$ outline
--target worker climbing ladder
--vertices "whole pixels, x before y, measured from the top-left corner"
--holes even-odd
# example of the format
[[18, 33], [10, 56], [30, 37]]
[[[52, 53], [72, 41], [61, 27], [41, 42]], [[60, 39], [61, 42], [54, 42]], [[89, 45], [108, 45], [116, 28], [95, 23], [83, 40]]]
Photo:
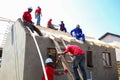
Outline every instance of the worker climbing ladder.
[[[58, 40], [58, 38], [53, 37], [55, 36], [50, 36], [50, 37], [53, 41], [55, 45], [58, 52], [61, 52], [64, 47], [65, 50], [66, 46], [66, 45], [63, 39], [62, 38]], [[62, 56], [63, 57], [62, 60], [65, 60], [65, 63], [69, 69], [71, 77], [73, 76], [72, 72], [70, 70], [69, 64], [67, 63], [68, 61], [64, 58], [66, 57]], [[81, 80], [83, 80], [83, 79], [80, 69], [78, 69], [79, 77], [80, 75]], [[69, 56], [70, 62], [72, 62], [73, 58], [74, 57]], [[69, 54], [70, 54], [70, 53], [69, 52]]]
[[[76, 69], [78, 70], [79, 77], [80, 75], [81, 80], [83, 80], [83, 79], [80, 69]], [[67, 47], [67, 46], [64, 41], [62, 37], [61, 40], [61, 41], [65, 48]], [[72, 62], [73, 58], [73, 57], [69, 56]], [[69, 54], [70, 56], [70, 53]]]
[[[63, 68], [68, 70], [68, 74], [65, 75], [68, 77], [68, 80], [75, 80], [75, 79], [71, 71], [70, 72], [70, 68], [65, 58], [63, 57], [65, 56], [61, 56], [61, 60], [63, 67]], [[52, 39], [55, 45], [57, 52], [61, 52], [62, 51], [58, 43], [55, 39], [55, 37], [50, 35], [49, 38]]]

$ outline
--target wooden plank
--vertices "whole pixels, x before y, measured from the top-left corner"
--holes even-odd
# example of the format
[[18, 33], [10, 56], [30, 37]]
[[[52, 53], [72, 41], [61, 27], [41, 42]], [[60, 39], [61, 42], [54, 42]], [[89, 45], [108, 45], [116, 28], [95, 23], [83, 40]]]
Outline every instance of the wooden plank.
[[[66, 75], [68, 78], [68, 80], [75, 80], [75, 79], [71, 71], [70, 72], [70, 68], [66, 60], [62, 54], [61, 56], [61, 60], [63, 67], [63, 68], [68, 70], [68, 73]], [[61, 52], [61, 49], [58, 43], [56, 43], [58, 42], [54, 40], [56, 39], [52, 36], [49, 36], [53, 41], [55, 45], [57, 52]]]
[[45, 75], [45, 79], [48, 80], [48, 79], [45, 67], [42, 55], [41, 54], [41, 50], [40, 52], [39, 46], [35, 37], [34, 33], [31, 32], [31, 30], [29, 30], [31, 34], [31, 36], [32, 36], [36, 46], [39, 56], [39, 57], [41, 61], [42, 66], [44, 75]]

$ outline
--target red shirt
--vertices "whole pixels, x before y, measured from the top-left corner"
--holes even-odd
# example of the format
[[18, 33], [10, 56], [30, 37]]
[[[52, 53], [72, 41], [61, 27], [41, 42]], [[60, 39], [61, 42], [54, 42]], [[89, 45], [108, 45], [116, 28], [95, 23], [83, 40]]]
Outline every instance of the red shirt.
[[41, 14], [41, 8], [37, 8], [35, 12], [35, 13], [40, 14]]
[[51, 20], [49, 20], [47, 24], [48, 28], [52, 23]]
[[[49, 66], [47, 66], [45, 67], [48, 79], [49, 80], [54, 80], [54, 76], [55, 72], [53, 68]], [[45, 80], [45, 77], [43, 73], [42, 78], [42, 80]]]
[[25, 11], [27, 12], [24, 12], [23, 16], [24, 20], [28, 21], [26, 22], [31, 22], [32, 21], [32, 17], [30, 13], [31, 12]]
[[79, 46], [75, 45], [71, 45], [69, 46], [68, 46], [64, 52], [67, 52], [65, 53], [70, 52], [72, 52], [70, 53], [74, 55], [72, 56], [76, 56], [80, 54], [81, 55], [85, 55], [85, 53]]

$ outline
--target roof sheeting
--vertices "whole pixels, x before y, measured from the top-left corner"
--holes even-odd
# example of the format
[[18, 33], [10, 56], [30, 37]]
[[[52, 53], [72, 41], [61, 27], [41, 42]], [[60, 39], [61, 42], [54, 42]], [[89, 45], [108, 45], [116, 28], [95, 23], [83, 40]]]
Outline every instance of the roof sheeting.
[[[73, 37], [68, 33], [62, 32], [63, 31], [54, 30], [49, 28], [43, 27], [38, 27], [41, 31], [45, 37], [50, 37], [51, 35], [57, 38], [61, 38], [65, 40], [66, 41], [70, 42], [73, 41], [77, 42], [81, 44], [84, 44], [84, 42], [80, 40], [78, 40]], [[107, 47], [116, 48], [116, 46], [111, 45], [102, 41], [94, 39], [95, 38], [88, 38], [86, 39], [86, 43], [87, 43], [91, 45], [102, 46]]]

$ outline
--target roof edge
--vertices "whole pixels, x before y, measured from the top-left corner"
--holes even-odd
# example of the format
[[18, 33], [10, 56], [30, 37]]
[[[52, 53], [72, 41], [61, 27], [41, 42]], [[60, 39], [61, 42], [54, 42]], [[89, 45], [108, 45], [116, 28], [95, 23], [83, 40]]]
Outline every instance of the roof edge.
[[108, 32], [106, 33], [97, 40], [100, 40], [107, 36], [108, 35], [112, 35], [118, 37], [120, 37], [120, 35], [115, 34]]

